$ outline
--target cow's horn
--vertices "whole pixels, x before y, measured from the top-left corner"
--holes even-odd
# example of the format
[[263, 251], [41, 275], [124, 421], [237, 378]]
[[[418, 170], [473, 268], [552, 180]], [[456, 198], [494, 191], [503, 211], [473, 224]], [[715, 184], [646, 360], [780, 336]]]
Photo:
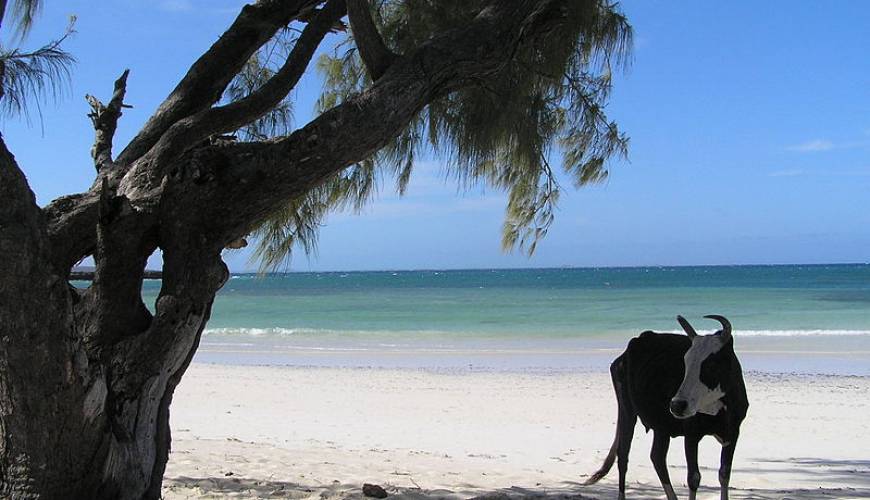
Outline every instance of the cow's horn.
[[705, 318], [716, 320], [722, 324], [722, 334], [723, 340], [727, 341], [731, 339], [732, 331], [732, 326], [728, 320], [724, 317], [719, 315], [706, 315]]
[[677, 320], [683, 329], [690, 338], [693, 338], [697, 336], [697, 332], [695, 330], [685, 318], [680, 315], [677, 315]]

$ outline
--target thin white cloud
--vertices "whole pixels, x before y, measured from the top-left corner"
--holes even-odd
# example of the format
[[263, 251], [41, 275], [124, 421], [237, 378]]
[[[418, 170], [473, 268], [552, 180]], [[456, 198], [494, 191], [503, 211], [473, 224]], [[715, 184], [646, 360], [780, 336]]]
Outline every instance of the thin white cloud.
[[870, 165], [856, 167], [828, 166], [823, 168], [819, 166], [807, 169], [797, 168], [785, 169], [770, 171], [766, 175], [773, 178], [784, 177], [808, 176], [817, 178], [822, 177], [865, 177], [870, 176]]
[[780, 170], [772, 172], [767, 175], [770, 177], [790, 177], [799, 176], [805, 174], [805, 171], [801, 169], [787, 169], [783, 170]]
[[[834, 150], [861, 148], [867, 148], [870, 144], [870, 140], [864, 138], [860, 138], [856, 140], [842, 141], [833, 141], [828, 139], [818, 138], [802, 143], [787, 147], [787, 150], [792, 151], [810, 153]], [[865, 130], [863, 134], [865, 136], [870, 135], [870, 131]]]
[[159, 5], [160, 9], [167, 11], [174, 12], [184, 12], [193, 10], [193, 6], [190, 0], [163, 0]]
[[218, 6], [212, 1], [206, 2], [195, 0], [162, 0], [155, 4], [159, 9], [167, 12], [180, 13], [186, 13], [194, 11], [204, 14], [238, 14], [243, 6], [243, 2], [227, 2], [231, 5]]
[[827, 151], [835, 148], [835, 145], [832, 141], [823, 139], [816, 139], [804, 143], [788, 147], [787, 150], [802, 152], [812, 152]]
[[839, 173], [840, 175], [850, 177], [865, 177], [870, 176], [870, 166], [865, 166], [867, 167], [859, 168], [855, 169], [845, 170]]

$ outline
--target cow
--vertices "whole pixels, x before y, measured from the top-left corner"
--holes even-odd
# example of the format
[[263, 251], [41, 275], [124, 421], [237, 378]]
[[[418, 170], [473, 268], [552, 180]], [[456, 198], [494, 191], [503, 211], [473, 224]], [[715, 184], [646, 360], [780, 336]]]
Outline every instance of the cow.
[[749, 405], [740, 365], [733, 348], [732, 326], [724, 316], [710, 315], [704, 317], [720, 322], [722, 328], [711, 335], [699, 335], [684, 317], [676, 316], [686, 335], [646, 331], [630, 341], [625, 351], [611, 365], [610, 370], [617, 401], [618, 411], [616, 436], [603, 465], [584, 484], [594, 484], [606, 475], [617, 457], [619, 474], [619, 500], [625, 500], [625, 479], [631, 442], [638, 416], [648, 432], [652, 428], [654, 435], [650, 457], [668, 500], [677, 500], [667, 471], [666, 457], [671, 437], [684, 436], [687, 467], [687, 482], [690, 490], [689, 499], [694, 500], [701, 478], [697, 458], [699, 441], [704, 436], [713, 435], [722, 446], [719, 476], [721, 500], [727, 500], [732, 461], [741, 423], [745, 418]]

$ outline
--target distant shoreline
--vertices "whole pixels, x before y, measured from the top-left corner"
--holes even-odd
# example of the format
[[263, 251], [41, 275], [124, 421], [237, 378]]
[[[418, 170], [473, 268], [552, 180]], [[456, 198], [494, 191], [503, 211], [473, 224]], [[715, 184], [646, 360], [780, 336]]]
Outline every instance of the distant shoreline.
[[[93, 281], [95, 272], [94, 268], [77, 268], [71, 271], [69, 279], [75, 281]], [[146, 270], [144, 273], [144, 279], [162, 279], [162, 271]]]
[[663, 265], [591, 266], [568, 266], [523, 267], [439, 268], [396, 269], [364, 269], [342, 270], [298, 270], [276, 271], [262, 273], [255, 271], [231, 271], [231, 275], [238, 276], [253, 276], [262, 275], [266, 276], [294, 274], [328, 274], [351, 273], [385, 273], [432, 272], [469, 272], [492, 271], [553, 271], [576, 270], [608, 270], [667, 269], [720, 268], [754, 268], [801, 267], [818, 267], [835, 266], [839, 267], [860, 266], [870, 266], [870, 262], [840, 262], [836, 263], [798, 263], [790, 264], [786, 263], [764, 264], [693, 264]]
[[[540, 267], [446, 268], [391, 269], [319, 270], [298, 270], [274, 271], [263, 273], [248, 270], [242, 271], [230, 271], [231, 276], [278, 276], [292, 274], [311, 274], [388, 273], [437, 272], [442, 273], [495, 271], [555, 271], [578, 270], [593, 271], [597, 270], [680, 269], [725, 268], [761, 268], [798, 267], [851, 267], [870, 266], [870, 262], [837, 262], [839, 263], [755, 264], [695, 264], [665, 265], [600, 266], [574, 266]], [[95, 267], [83, 266], [74, 268], [70, 275], [71, 280], [89, 281], [93, 279]], [[162, 272], [156, 270], [145, 270], [145, 279], [162, 279]]]

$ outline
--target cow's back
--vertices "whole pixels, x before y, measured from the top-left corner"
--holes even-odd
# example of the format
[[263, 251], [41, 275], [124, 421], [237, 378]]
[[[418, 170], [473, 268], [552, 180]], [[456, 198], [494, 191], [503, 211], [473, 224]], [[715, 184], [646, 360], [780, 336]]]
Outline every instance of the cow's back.
[[672, 416], [669, 410], [670, 401], [681, 385], [684, 373], [684, 355], [691, 345], [691, 339], [685, 335], [658, 333], [647, 331], [631, 340], [623, 356], [627, 391], [634, 408], [647, 430], [653, 428], [665, 431], [672, 436], [683, 435], [683, 423]]

